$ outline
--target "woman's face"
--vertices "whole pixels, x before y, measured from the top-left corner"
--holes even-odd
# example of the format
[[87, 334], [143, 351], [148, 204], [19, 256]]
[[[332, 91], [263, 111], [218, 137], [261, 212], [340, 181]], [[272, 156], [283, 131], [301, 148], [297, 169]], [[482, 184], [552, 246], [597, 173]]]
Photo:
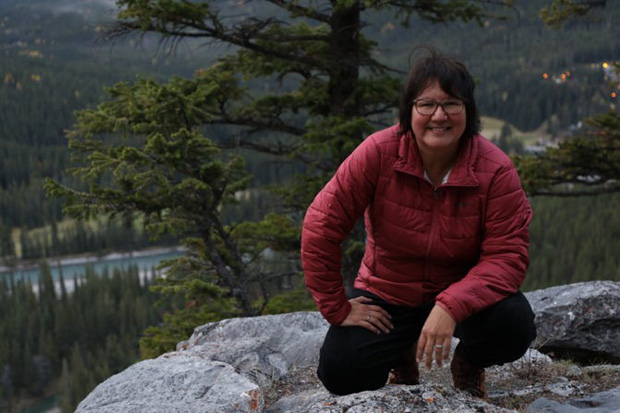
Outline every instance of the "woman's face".
[[[457, 151], [460, 138], [463, 134], [466, 126], [466, 107], [459, 114], [453, 115], [448, 115], [442, 106], [438, 106], [433, 115], [422, 115], [416, 110], [415, 105], [412, 108], [412, 117], [411, 124], [418, 146], [422, 152], [437, 155], [445, 154], [447, 156], [453, 156]], [[416, 101], [427, 101], [444, 102], [448, 101], [459, 102], [459, 100], [449, 95], [441, 89], [438, 81], [434, 80], [416, 97]]]

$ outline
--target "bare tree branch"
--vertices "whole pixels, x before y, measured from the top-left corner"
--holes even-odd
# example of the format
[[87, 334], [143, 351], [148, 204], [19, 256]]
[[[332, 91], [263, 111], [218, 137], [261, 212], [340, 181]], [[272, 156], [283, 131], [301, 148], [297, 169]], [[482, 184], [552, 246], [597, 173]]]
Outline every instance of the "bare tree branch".
[[[242, 28], [238, 27], [236, 31], [226, 30], [222, 24], [214, 22], [214, 27], [202, 25], [198, 25], [192, 22], [184, 22], [180, 25], [175, 24], [173, 28], [161, 28], [151, 24], [146, 28], [134, 22], [118, 22], [111, 29], [106, 32], [106, 38], [111, 39], [139, 30], [158, 32], [165, 36], [169, 36], [183, 38], [211, 38], [268, 56], [291, 61], [317, 68], [321, 68], [326, 71], [329, 66], [328, 62], [295, 53], [286, 52], [284, 48], [270, 48], [253, 42], [256, 33], [254, 33], [254, 37], [247, 34]], [[196, 29], [196, 31], [185, 31], [186, 28]], [[285, 41], [293, 41], [291, 38]]]
[[325, 14], [319, 13], [318, 11], [301, 6], [297, 4], [290, 3], [283, 0], [266, 0], [269, 2], [291, 12], [305, 16], [315, 20], [320, 21], [328, 24], [330, 20], [330, 16]]

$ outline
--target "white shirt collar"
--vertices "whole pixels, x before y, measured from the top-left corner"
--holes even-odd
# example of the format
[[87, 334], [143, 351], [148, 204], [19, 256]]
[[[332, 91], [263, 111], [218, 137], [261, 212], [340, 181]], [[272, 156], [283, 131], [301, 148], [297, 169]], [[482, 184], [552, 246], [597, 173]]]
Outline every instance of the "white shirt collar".
[[[446, 184], [448, 180], [452, 168], [450, 168], [446, 173], [442, 179], [441, 185]], [[424, 177], [427, 181], [433, 185], [434, 185], [429, 176], [426, 170], [424, 170]]]

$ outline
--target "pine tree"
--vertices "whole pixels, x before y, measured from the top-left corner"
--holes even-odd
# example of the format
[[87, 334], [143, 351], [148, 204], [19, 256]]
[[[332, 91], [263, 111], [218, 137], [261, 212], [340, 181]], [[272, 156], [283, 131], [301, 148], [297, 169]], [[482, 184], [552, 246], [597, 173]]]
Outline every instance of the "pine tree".
[[0, 257], [6, 265], [14, 265], [16, 257], [14, 244], [12, 238], [12, 232], [10, 227], [0, 218]]
[[69, 368], [69, 364], [67, 359], [63, 358], [62, 363], [61, 381], [60, 404], [59, 402], [62, 413], [70, 413], [75, 411], [75, 407], [77, 404], [77, 398], [74, 393], [74, 390], [72, 378]]
[[566, 21], [577, 17], [581, 17], [587, 15], [591, 11], [597, 8], [604, 8], [608, 0], [598, 0], [594, 1], [590, 0], [583, 1], [577, 0], [553, 0], [551, 3], [543, 8], [540, 13], [541, 17], [545, 23], [553, 27], [561, 27]]
[[620, 134], [620, 115], [611, 111], [586, 121], [591, 127], [584, 135], [573, 138], [560, 143], [558, 148], [547, 148], [546, 153], [540, 156], [519, 156], [514, 159], [520, 174], [525, 189], [530, 195], [565, 196], [596, 195], [620, 192]]

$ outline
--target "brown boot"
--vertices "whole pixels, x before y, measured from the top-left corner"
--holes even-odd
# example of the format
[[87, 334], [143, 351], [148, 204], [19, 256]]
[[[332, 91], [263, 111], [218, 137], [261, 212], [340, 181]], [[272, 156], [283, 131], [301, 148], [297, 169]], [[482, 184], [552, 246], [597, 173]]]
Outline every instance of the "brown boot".
[[418, 365], [415, 357], [416, 353], [416, 345], [414, 344], [404, 357], [402, 364], [392, 369], [388, 378], [388, 384], [394, 384], [415, 385], [419, 384], [419, 374]]
[[477, 367], [472, 365], [455, 353], [450, 366], [455, 388], [465, 391], [475, 397], [487, 400], [487, 396], [485, 382], [485, 372], [483, 368]]

